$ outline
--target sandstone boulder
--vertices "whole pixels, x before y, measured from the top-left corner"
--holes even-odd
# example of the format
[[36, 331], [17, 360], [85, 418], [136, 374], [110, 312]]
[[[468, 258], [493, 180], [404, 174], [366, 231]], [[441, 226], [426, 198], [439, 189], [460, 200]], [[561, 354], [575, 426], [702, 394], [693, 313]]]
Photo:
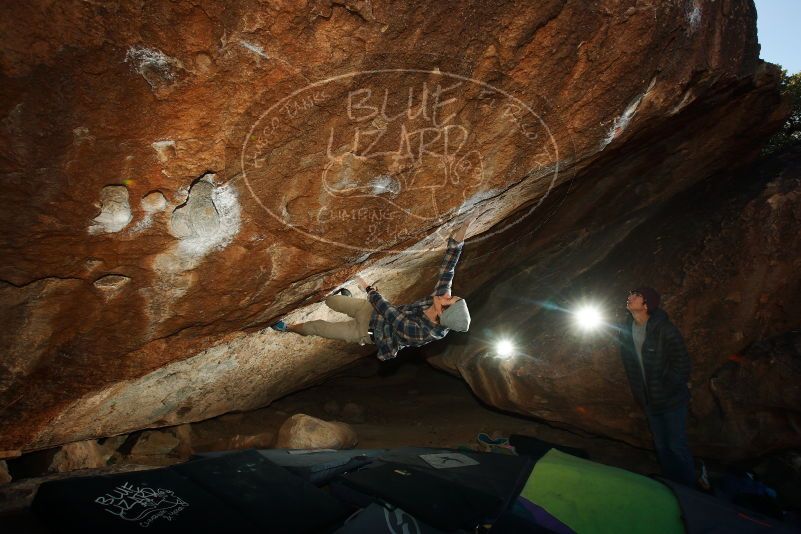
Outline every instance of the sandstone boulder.
[[139, 436], [129, 455], [134, 458], [151, 457], [164, 457], [169, 455], [178, 449], [181, 444], [181, 440], [176, 433], [170, 430], [156, 430], [152, 431], [145, 431]]
[[279, 431], [276, 446], [278, 448], [303, 449], [319, 449], [323, 448], [334, 449], [344, 449], [353, 448], [358, 442], [356, 432], [346, 423], [334, 421], [325, 421], [303, 414], [296, 414], [289, 418], [281, 427]]
[[[453, 290], [468, 295], [539, 249], [564, 276], [576, 278], [672, 197], [718, 172], [752, 159], [784, 114], [777, 88], [779, 70], [759, 61], [754, 6], [750, 0], [687, 1], [577, 0], [409, 3], [404, 1], [257, 3], [244, 0], [178, 0], [171, 2], [0, 2], [0, 147], [0, 225], [3, 229], [0, 268], [0, 449], [35, 450], [71, 442], [202, 420], [233, 410], [250, 410], [315, 383], [369, 353], [371, 349], [266, 330], [280, 316], [292, 321], [335, 317], [318, 303], [357, 273], [380, 282], [383, 295], [392, 301], [411, 301], [429, 293], [447, 235], [470, 209], [480, 214]], [[567, 261], [577, 248], [585, 251], [581, 261]], [[540, 273], [543, 257], [530, 260]]]
[[93, 440], [84, 441], [66, 444], [60, 447], [54, 456], [51, 465], [50, 470], [56, 472], [65, 472], [80, 469], [86, 469], [99, 468], [105, 466], [107, 461], [111, 454], [98, 445], [97, 441]]
[[47, 471], [59, 473], [82, 469], [97, 469], [106, 467], [113, 457], [118, 457], [117, 448], [125, 442], [126, 436], [115, 436], [101, 441], [97, 440], [88, 440], [66, 444], [58, 448], [53, 456]]

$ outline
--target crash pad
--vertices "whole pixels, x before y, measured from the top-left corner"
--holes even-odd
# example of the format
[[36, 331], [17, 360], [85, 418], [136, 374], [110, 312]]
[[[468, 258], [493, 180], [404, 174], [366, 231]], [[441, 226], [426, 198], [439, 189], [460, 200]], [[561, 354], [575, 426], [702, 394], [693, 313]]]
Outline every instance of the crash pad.
[[631, 472], [586, 460], [552, 449], [537, 462], [521, 494], [522, 497], [538, 505], [577, 532], [618, 533], [622, 532], [650, 534], [655, 532], [680, 534], [685, 532], [678, 502], [669, 488], [657, 481]]

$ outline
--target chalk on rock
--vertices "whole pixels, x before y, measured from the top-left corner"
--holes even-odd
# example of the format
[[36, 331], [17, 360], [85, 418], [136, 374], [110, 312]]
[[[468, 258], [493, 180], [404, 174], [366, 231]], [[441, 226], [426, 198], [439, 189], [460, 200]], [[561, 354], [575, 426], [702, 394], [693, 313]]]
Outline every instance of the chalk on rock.
[[218, 230], [220, 222], [219, 215], [212, 199], [212, 194], [214, 190], [214, 186], [210, 183], [204, 181], [200, 181], [194, 185], [190, 192], [190, 197], [187, 206], [189, 223], [194, 235], [208, 235], [215, 234]]
[[164, 195], [159, 191], [153, 191], [142, 198], [142, 208], [148, 213], [152, 213], [164, 210], [167, 205], [167, 201]]
[[240, 209], [236, 191], [233, 185], [229, 183], [218, 186], [214, 184], [215, 174], [207, 173], [191, 185], [186, 203], [175, 209], [170, 220], [170, 233], [181, 240], [180, 252], [188, 255], [202, 256], [214, 249], [220, 249], [229, 244], [240, 228]]
[[122, 185], [110, 185], [105, 187], [101, 190], [100, 197], [100, 206], [101, 212], [93, 220], [94, 224], [89, 227], [89, 233], [93, 234], [118, 232], [128, 225], [132, 219], [132, 215], [129, 202], [129, 193], [126, 187]]
[[161, 50], [139, 46], [133, 46], [126, 51], [125, 62], [132, 65], [135, 71], [141, 75], [154, 90], [161, 86], [175, 83], [177, 76], [177, 71], [183, 67], [180, 61], [175, 58], [166, 55]]
[[113, 296], [132, 280], [129, 277], [117, 274], [110, 274], [97, 279], [92, 285], [102, 292], [103, 296], [107, 299]]
[[151, 144], [152, 148], [155, 150], [160, 163], [167, 163], [170, 159], [176, 155], [176, 143], [172, 140], [159, 140], [161, 141], [156, 141]]
[[198, 237], [215, 234], [219, 227], [219, 215], [212, 200], [213, 185], [205, 180], [200, 180], [191, 186], [187, 203], [173, 211], [171, 226], [173, 234], [177, 237], [185, 238], [190, 237]]

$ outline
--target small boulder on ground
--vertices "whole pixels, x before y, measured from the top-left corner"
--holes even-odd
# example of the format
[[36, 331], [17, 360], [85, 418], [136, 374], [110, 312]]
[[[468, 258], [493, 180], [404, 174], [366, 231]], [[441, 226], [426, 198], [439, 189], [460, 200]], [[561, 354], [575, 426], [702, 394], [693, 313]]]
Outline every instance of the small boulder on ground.
[[53, 457], [48, 470], [51, 472], [67, 472], [82, 469], [92, 469], [105, 467], [112, 456], [115, 452], [116, 446], [120, 444], [118, 440], [111, 438], [101, 445], [97, 440], [91, 440], [69, 443], [60, 447]]
[[335, 421], [325, 421], [303, 414], [296, 414], [287, 419], [279, 430], [276, 447], [280, 448], [301, 449], [317, 449], [321, 448], [340, 449], [346, 449], [354, 447], [358, 442], [356, 432], [346, 423]]

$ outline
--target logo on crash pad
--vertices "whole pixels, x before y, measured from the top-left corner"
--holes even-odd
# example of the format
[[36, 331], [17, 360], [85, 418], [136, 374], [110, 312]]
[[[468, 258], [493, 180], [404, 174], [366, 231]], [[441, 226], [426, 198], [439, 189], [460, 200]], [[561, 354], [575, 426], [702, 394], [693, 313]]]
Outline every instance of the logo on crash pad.
[[383, 68], [341, 74], [311, 83], [266, 106], [247, 134], [241, 150], [242, 178], [259, 206], [279, 225], [315, 240], [365, 252], [402, 250], [436, 232], [444, 234], [432, 242], [442, 242], [462, 214], [475, 209], [489, 213], [495, 221], [514, 214], [507, 227], [539, 208], [558, 181], [560, 154], [555, 134], [537, 110], [498, 85], [437, 69]]
[[190, 504], [176, 496], [172, 490], [167, 489], [135, 486], [126, 482], [116, 487], [111, 491], [102, 496], [96, 498], [94, 502], [103, 506], [106, 511], [127, 521], [138, 522], [141, 527], [148, 527], [154, 521], [160, 518], [171, 521]]

